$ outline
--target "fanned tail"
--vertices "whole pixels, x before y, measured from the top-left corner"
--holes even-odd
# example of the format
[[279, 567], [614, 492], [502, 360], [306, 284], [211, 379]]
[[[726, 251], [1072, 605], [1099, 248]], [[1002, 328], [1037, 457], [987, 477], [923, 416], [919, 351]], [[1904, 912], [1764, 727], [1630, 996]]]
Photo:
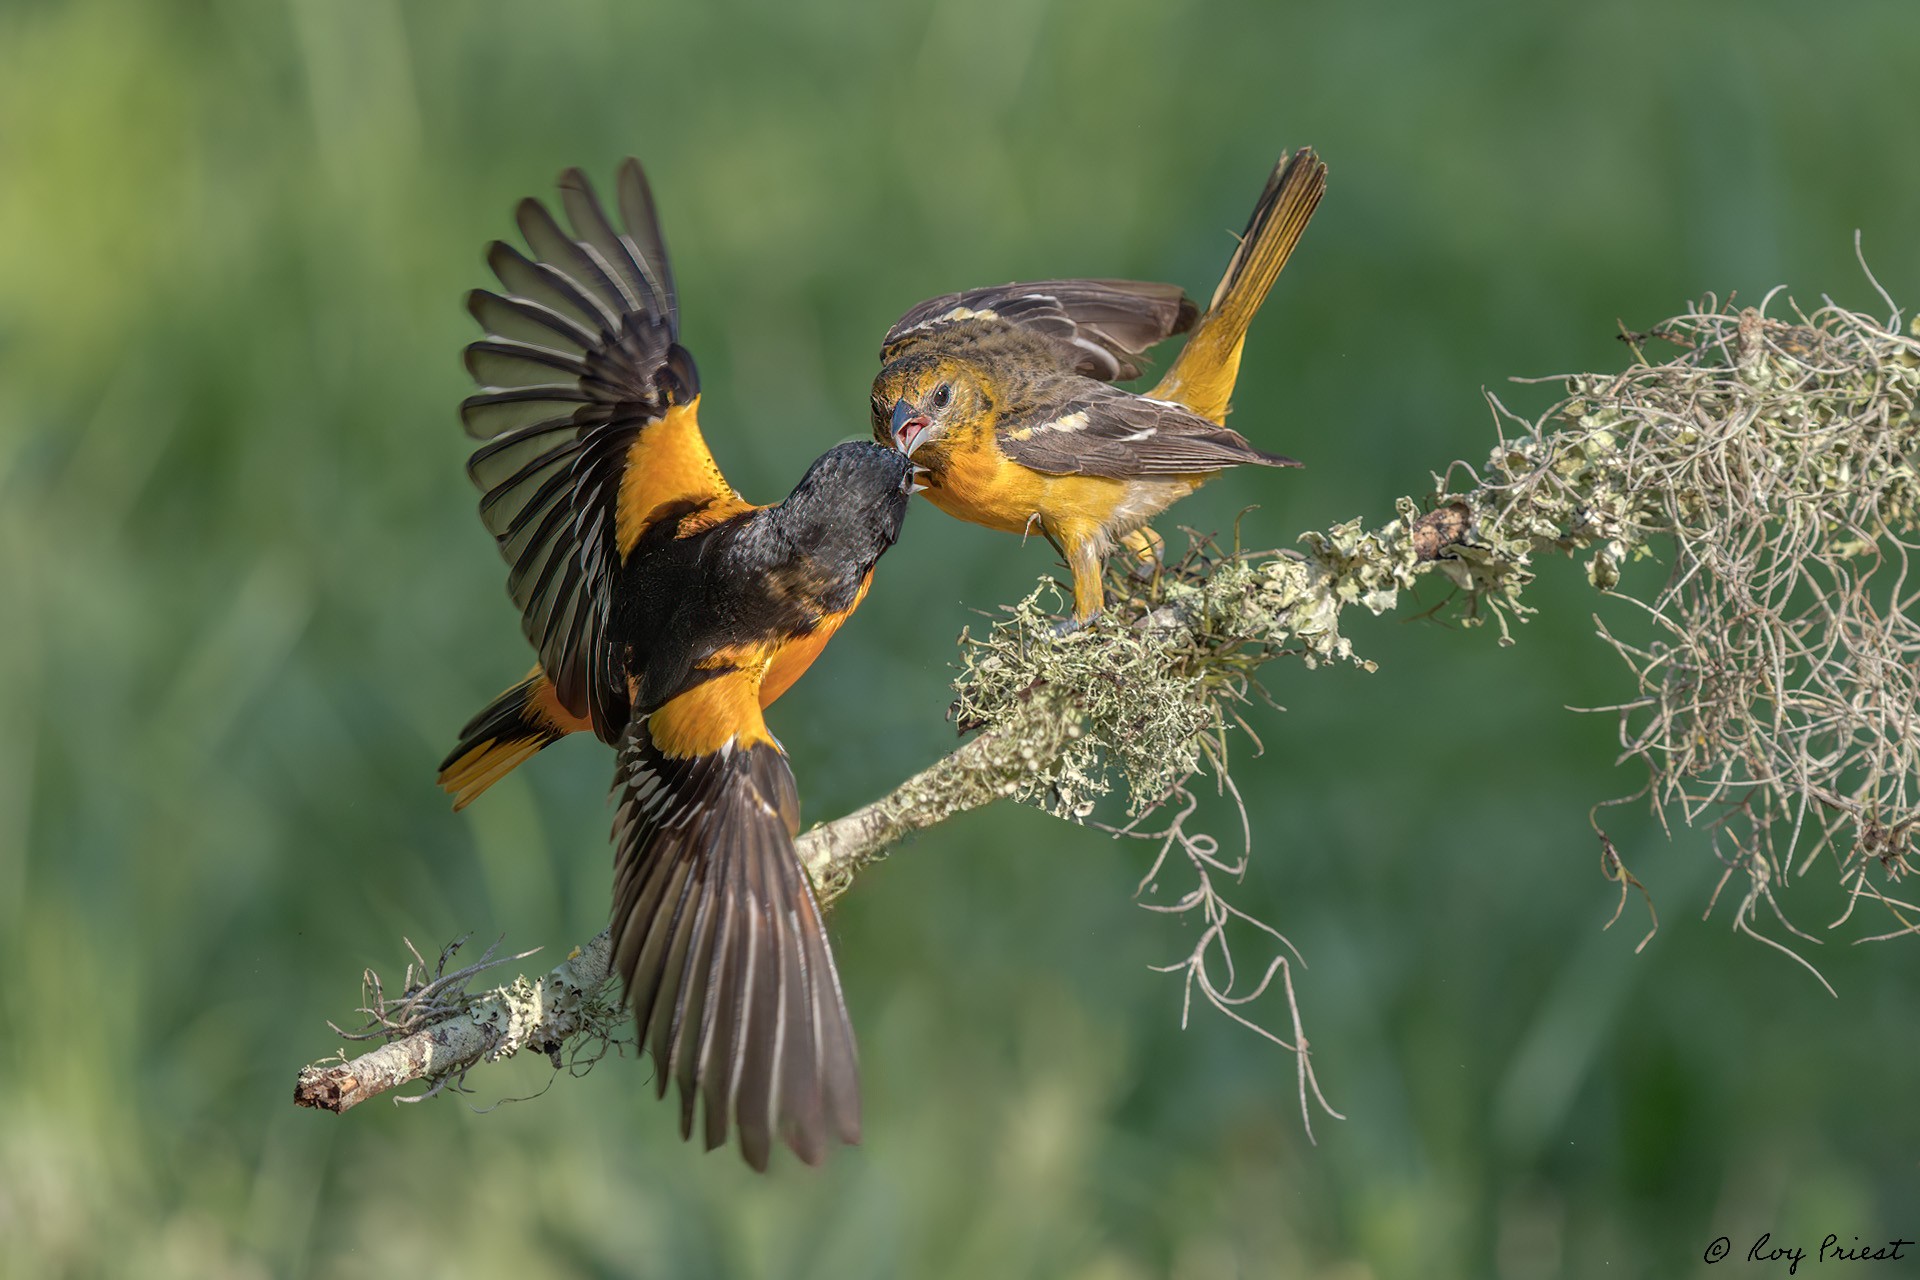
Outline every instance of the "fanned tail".
[[668, 720], [678, 709], [673, 702], [652, 717], [635, 720], [624, 741], [615, 789], [617, 863], [613, 936], [615, 966], [623, 977], [640, 1038], [655, 1059], [659, 1092], [678, 1084], [683, 1138], [699, 1131], [708, 1150], [721, 1145], [736, 1126], [743, 1155], [755, 1169], [765, 1170], [776, 1137], [809, 1164], [820, 1164], [831, 1141], [859, 1141], [858, 1083], [853, 1034], [821, 915], [793, 843], [798, 824], [797, 792], [785, 757], [773, 741], [744, 734], [699, 755], [670, 755], [659, 743], [675, 740]]

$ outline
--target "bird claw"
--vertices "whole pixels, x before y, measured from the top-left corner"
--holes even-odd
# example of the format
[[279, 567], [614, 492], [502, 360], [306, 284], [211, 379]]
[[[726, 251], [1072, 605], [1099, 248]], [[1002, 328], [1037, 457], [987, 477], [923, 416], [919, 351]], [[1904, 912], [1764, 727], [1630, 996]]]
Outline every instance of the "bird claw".
[[1104, 616], [1104, 611], [1094, 613], [1084, 620], [1070, 615], [1056, 624], [1053, 629], [1054, 638], [1063, 638], [1095, 624]]

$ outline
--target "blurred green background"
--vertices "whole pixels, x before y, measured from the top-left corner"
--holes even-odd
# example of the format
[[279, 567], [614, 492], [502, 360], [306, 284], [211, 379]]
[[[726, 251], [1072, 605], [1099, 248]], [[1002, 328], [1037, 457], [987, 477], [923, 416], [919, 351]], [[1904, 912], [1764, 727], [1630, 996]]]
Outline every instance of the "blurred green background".
[[[463, 931], [560, 952], [604, 923], [610, 884], [605, 749], [570, 741], [454, 816], [431, 778], [458, 725], [528, 662], [462, 468], [462, 291], [485, 280], [480, 251], [563, 166], [644, 157], [663, 208], [715, 453], [748, 496], [775, 499], [830, 442], [862, 433], [877, 337], [908, 304], [949, 288], [1049, 274], [1139, 275], [1207, 294], [1273, 158], [1310, 141], [1331, 163], [1331, 194], [1253, 334], [1234, 425], [1310, 469], [1227, 478], [1180, 508], [1181, 521], [1218, 529], [1255, 501], [1246, 536], [1266, 543], [1358, 514], [1377, 521], [1451, 457], [1484, 458], [1492, 430], [1478, 390], [1512, 375], [1617, 367], [1616, 318], [1644, 327], [1709, 289], [1756, 299], [1771, 285], [1880, 310], [1853, 257], [1853, 230], [1896, 297], [1920, 300], [1912, 2], [1219, 5], [1117, 0], [866, 5], [396, 4], [373, 0], [0, 0], [0, 1154], [0, 1270], [9, 1276], [367, 1276], [1510, 1277], [1695, 1275], [1713, 1238], [1783, 1242], [1920, 1233], [1914, 965], [1910, 948], [1819, 948], [1839, 998], [1703, 909], [1717, 874], [1704, 837], [1621, 810], [1612, 827], [1666, 922], [1642, 955], [1637, 901], [1614, 931], [1586, 808], [1639, 782], [1612, 769], [1612, 723], [1562, 710], [1623, 695], [1577, 569], [1549, 572], [1514, 649], [1483, 633], [1356, 618], [1351, 633], [1380, 672], [1276, 670], [1265, 757], [1240, 760], [1259, 848], [1239, 901], [1287, 930], [1309, 959], [1298, 989], [1327, 1094], [1350, 1118], [1301, 1132], [1290, 1057], [1211, 1014], [1180, 1030], [1178, 982], [1146, 967], [1185, 954], [1193, 934], [1129, 900], [1147, 850], [1007, 806], [950, 823], [865, 876], [833, 922], [863, 1052], [868, 1141], [815, 1174], [786, 1159], [770, 1178], [682, 1147], [641, 1063], [619, 1061], [483, 1116], [458, 1099], [321, 1116], [290, 1105], [295, 1069], [329, 1049], [365, 964], [397, 977], [403, 933], [429, 949]], [[1023, 594], [1049, 556], [918, 506], [863, 612], [776, 713], [812, 820], [846, 812], [945, 750], [951, 638], [982, 609]], [[543, 1063], [480, 1072], [475, 1105], [544, 1087]], [[1836, 907], [1824, 867], [1788, 900], [1816, 933]], [[1515, 408], [1542, 408], [1553, 388], [1506, 388]]]

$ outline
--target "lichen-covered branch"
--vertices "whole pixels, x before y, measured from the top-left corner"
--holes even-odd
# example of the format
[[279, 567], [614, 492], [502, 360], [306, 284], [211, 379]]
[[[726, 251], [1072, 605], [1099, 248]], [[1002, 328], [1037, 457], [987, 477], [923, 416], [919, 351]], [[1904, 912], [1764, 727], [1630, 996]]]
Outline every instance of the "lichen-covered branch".
[[[1171, 966], [1214, 1007], [1253, 1026], [1247, 1005], [1277, 982], [1289, 1007], [1290, 1035], [1273, 1037], [1299, 1056], [1301, 1107], [1318, 1098], [1283, 935], [1227, 901], [1254, 845], [1241, 807], [1241, 856], [1228, 858], [1194, 822], [1200, 777], [1237, 803], [1228, 751], [1261, 687], [1261, 668], [1280, 657], [1368, 664], [1340, 629], [1349, 606], [1383, 614], [1424, 576], [1452, 589], [1438, 607], [1468, 626], [1493, 620], [1505, 644], [1532, 611], [1522, 598], [1541, 556], [1582, 556], [1594, 590], [1633, 609], [1625, 624], [1595, 621], [1601, 640], [1624, 661], [1632, 688], [1615, 706], [1623, 753], [1647, 771], [1636, 798], [1710, 828], [1727, 876], [1745, 879], [1734, 926], [1780, 946], [1754, 928], [1762, 905], [1793, 935], [1779, 892], [1830, 850], [1852, 905], [1869, 898], [1890, 912], [1894, 925], [1859, 942], [1920, 932], [1920, 909], [1889, 892], [1911, 869], [1920, 817], [1920, 577], [1909, 574], [1920, 533], [1920, 342], [1889, 324], [1830, 306], [1786, 322], [1709, 300], [1644, 335], [1627, 335], [1635, 360], [1621, 372], [1560, 378], [1566, 394], [1531, 419], [1489, 397], [1501, 438], [1484, 466], [1450, 465], [1423, 500], [1400, 499], [1394, 519], [1372, 527], [1359, 519], [1301, 537], [1299, 550], [1249, 552], [1206, 536], [1145, 579], [1111, 570], [1108, 613], [1092, 628], [1061, 632], [1062, 589], [1050, 580], [962, 644], [953, 718], [974, 738], [879, 801], [803, 836], [799, 851], [824, 901], [844, 893], [858, 869], [912, 833], [1003, 796], [1030, 802], [1075, 821], [1092, 821], [1102, 797], [1123, 786], [1128, 825], [1108, 830], [1161, 842], [1140, 894], [1152, 910], [1199, 913], [1202, 942]], [[435, 1013], [427, 1023], [395, 1022], [374, 990], [372, 1032], [394, 1040], [364, 1057], [302, 1073], [302, 1100], [338, 1108], [413, 1079], [448, 1082], [476, 1063], [532, 1046], [555, 1056], [568, 1034], [604, 1045], [621, 1020], [606, 990], [604, 936], [544, 978], [458, 999], [423, 974], [403, 999]], [[1596, 820], [1605, 874], [1625, 892], [1637, 882]], [[1260, 964], [1237, 964], [1233, 938], [1265, 948]], [[1192, 881], [1162, 895], [1161, 873], [1178, 865]], [[1658, 364], [1643, 354], [1656, 344], [1680, 354]], [[1158, 832], [1141, 826], [1160, 812], [1172, 815]]]
[[[1156, 808], [1202, 768], [1225, 780], [1228, 730], [1258, 688], [1254, 671], [1277, 656], [1362, 662], [1339, 627], [1349, 605], [1385, 612], [1422, 576], [1440, 576], [1454, 591], [1441, 606], [1469, 626], [1492, 619], [1510, 644], [1540, 557], [1581, 556], [1596, 592], [1632, 610], [1623, 623], [1594, 619], [1599, 637], [1625, 662], [1632, 689], [1607, 711], [1619, 716], [1622, 759], [1639, 762], [1656, 812], [1709, 826], [1728, 880], [1745, 880], [1733, 926], [1778, 946], [1755, 928], [1762, 905], [1787, 933], [1815, 942], [1786, 918], [1779, 891], [1829, 851], [1849, 897], [1843, 924], [1863, 899], [1887, 909], [1892, 926], [1859, 942], [1920, 932], [1920, 910], [1891, 891], [1910, 872], [1920, 827], [1920, 520], [1920, 342], [1890, 324], [1830, 306], [1786, 321], [1708, 301], [1632, 342], [1678, 350], [1677, 359], [1560, 379], [1567, 393], [1538, 416], [1524, 419], [1490, 396], [1502, 439], [1481, 469], [1455, 463], [1422, 502], [1401, 499], [1396, 519], [1370, 529], [1358, 520], [1303, 536], [1301, 552], [1236, 553], [1199, 540], [1187, 559], [1150, 584], [1115, 582], [1122, 624], [1112, 634], [1048, 643], [1044, 594], [1031, 598], [967, 651], [958, 702], [969, 721], [991, 725], [1035, 682], [1073, 692], [1085, 731], [1023, 789], [1023, 797], [1078, 818], [1119, 781], [1135, 815]], [[1596, 821], [1609, 876], [1625, 888], [1637, 884]], [[1665, 562], [1664, 575], [1634, 568], [1641, 562]]]
[[847, 891], [856, 872], [909, 836], [956, 815], [1020, 793], [1082, 730], [1071, 703], [1046, 690], [1036, 689], [1009, 705], [1001, 720], [884, 797], [838, 820], [809, 830], [799, 841], [799, 853], [824, 906]]
[[605, 931], [539, 979], [520, 978], [476, 998], [466, 995], [466, 983], [493, 964], [490, 950], [478, 963], [448, 975], [444, 967], [460, 943], [443, 951], [434, 973], [415, 952], [416, 964], [409, 965], [402, 997], [390, 1002], [384, 998], [378, 976], [370, 970], [363, 976], [363, 1006], [369, 1024], [356, 1032], [335, 1031], [351, 1041], [385, 1037], [386, 1043], [357, 1057], [303, 1067], [296, 1082], [295, 1103], [337, 1113], [419, 1079], [433, 1082], [429, 1092], [404, 1099], [415, 1102], [461, 1080], [468, 1069], [530, 1048], [548, 1055], [560, 1067], [562, 1048], [584, 1032], [601, 1029], [617, 1014], [607, 1006], [610, 936]]
[[[1677, 360], [1567, 379], [1568, 396], [1540, 420], [1521, 422], [1495, 403], [1501, 419], [1520, 430], [1492, 456], [1474, 498], [1489, 554], [1525, 570], [1527, 550], [1585, 554], [1589, 582], [1631, 609], [1623, 620], [1595, 621], [1599, 637], [1624, 663], [1634, 687], [1606, 711], [1618, 717], [1621, 756], [1645, 770], [1646, 785], [1627, 799], [1648, 798], [1658, 814], [1709, 827], [1725, 884], [1742, 881], [1732, 925], [1807, 962], [1794, 949], [1758, 931], [1762, 908], [1787, 935], [1818, 943], [1789, 920], [1780, 892], [1828, 854], [1849, 901], [1836, 929], [1867, 899], [1887, 910], [1892, 926], [1854, 937], [1869, 942], [1920, 930], [1920, 911], [1889, 891], [1911, 871], [1920, 815], [1920, 585], [1911, 569], [1920, 544], [1920, 342], [1889, 324], [1831, 306], [1786, 322], [1708, 302], [1643, 339], [1681, 350]], [[1664, 561], [1665, 574], [1633, 576], [1639, 561]]]
[[[626, 1012], [611, 977], [611, 933], [603, 930], [548, 973], [532, 980], [524, 976], [475, 996], [465, 990], [474, 977], [497, 964], [490, 950], [479, 962], [448, 974], [446, 964], [461, 944], [452, 944], [432, 967], [416, 952], [397, 998], [387, 999], [377, 973], [363, 974], [362, 1029], [338, 1033], [348, 1040], [384, 1039], [380, 1046], [350, 1059], [344, 1055], [303, 1068], [296, 1081], [295, 1102], [337, 1113], [417, 1081], [428, 1081], [428, 1091], [401, 1099], [416, 1102], [462, 1080], [469, 1069], [531, 1049], [548, 1057], [556, 1069], [586, 1065], [623, 1037]], [[1078, 730], [1076, 722], [1045, 697], [1031, 698], [1007, 723], [977, 735], [964, 746], [870, 805], [803, 834], [796, 847], [824, 906], [845, 892], [857, 870], [915, 832], [1018, 791], [1026, 776]]]

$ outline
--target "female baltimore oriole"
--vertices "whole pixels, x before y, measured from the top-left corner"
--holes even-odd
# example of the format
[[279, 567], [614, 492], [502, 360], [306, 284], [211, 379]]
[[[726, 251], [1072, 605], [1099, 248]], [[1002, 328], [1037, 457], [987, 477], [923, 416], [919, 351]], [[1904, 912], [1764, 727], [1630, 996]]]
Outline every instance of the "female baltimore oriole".
[[[954, 516], [999, 530], [1044, 533], [1073, 572], [1075, 624], [1090, 622], [1102, 609], [1101, 562], [1117, 540], [1146, 558], [1158, 550], [1147, 521], [1229, 465], [1298, 466], [1295, 460], [1260, 450], [1223, 425], [1248, 325], [1298, 241], [1325, 188], [1325, 167], [1308, 148], [1275, 167], [1204, 316], [1177, 286], [1114, 280], [1055, 280], [991, 287], [938, 297], [909, 310], [885, 336], [872, 401], [874, 437], [910, 455], [933, 503]], [[1147, 395], [1132, 394], [1109, 384], [1141, 374], [1135, 359], [1164, 338], [1193, 330], [1166, 376]]]
[[830, 1139], [859, 1140], [859, 1104], [854, 1039], [818, 906], [794, 848], [799, 806], [792, 771], [761, 713], [802, 674], [866, 594], [876, 562], [898, 536], [911, 486], [911, 464], [895, 450], [866, 442], [839, 445], [815, 462], [787, 500], [766, 508], [747, 503], [726, 483], [697, 425], [698, 373], [678, 338], [677, 300], [647, 181], [631, 158], [617, 174], [624, 233], [610, 224], [585, 176], [570, 169], [558, 181], [570, 233], [537, 200], [522, 201], [516, 218], [534, 257], [496, 241], [487, 257], [505, 292], [473, 291], [467, 305], [489, 336], [466, 348], [466, 364], [482, 389], [460, 408], [469, 435], [486, 440], [468, 462], [486, 524], [511, 567], [508, 584], [539, 665], [467, 724], [439, 777], [460, 808], [518, 764], [563, 735], [587, 729], [617, 748], [613, 952], [641, 1038], [655, 1057], [659, 1092], [679, 1082], [682, 1137], [692, 1137], [697, 1098], [704, 1098], [704, 1140], [713, 1149], [736, 1123], [747, 1162], [764, 1170], [775, 1135], [811, 1164], [821, 1161]]

